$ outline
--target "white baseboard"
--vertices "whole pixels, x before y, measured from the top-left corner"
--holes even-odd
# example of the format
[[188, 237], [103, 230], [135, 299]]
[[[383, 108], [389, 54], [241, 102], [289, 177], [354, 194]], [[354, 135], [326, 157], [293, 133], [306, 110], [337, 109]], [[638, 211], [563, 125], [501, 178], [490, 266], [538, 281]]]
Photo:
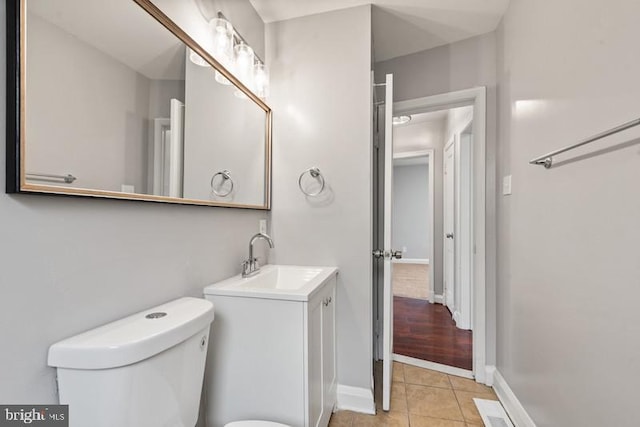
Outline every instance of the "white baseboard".
[[338, 384], [337, 389], [337, 409], [342, 410], [348, 410], [361, 413], [373, 415], [376, 413], [375, 408], [374, 396], [372, 390], [364, 388], [354, 387]]
[[494, 377], [496, 370], [495, 366], [489, 365], [485, 367], [485, 373], [484, 384], [491, 387], [494, 385]]
[[499, 399], [516, 427], [536, 427], [535, 423], [528, 414], [516, 396], [498, 370], [494, 370], [492, 377], [493, 387]]
[[394, 259], [393, 258], [392, 263], [401, 264], [420, 264], [427, 265], [431, 264], [429, 259], [419, 259], [403, 258], [401, 259]]
[[436, 294], [434, 299], [435, 303], [442, 304], [444, 304], [444, 295], [440, 295]]
[[411, 365], [444, 373], [470, 379], [473, 379], [473, 375], [472, 371], [437, 363], [423, 360], [402, 355], [397, 354], [393, 353], [393, 360], [402, 363]]

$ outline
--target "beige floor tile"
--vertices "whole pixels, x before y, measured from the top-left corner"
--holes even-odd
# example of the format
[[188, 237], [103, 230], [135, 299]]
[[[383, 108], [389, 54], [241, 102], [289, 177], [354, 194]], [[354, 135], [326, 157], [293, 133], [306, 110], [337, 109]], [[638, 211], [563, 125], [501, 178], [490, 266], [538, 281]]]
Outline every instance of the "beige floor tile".
[[483, 423], [479, 414], [473, 398], [477, 398], [491, 400], [498, 400], [494, 393], [478, 393], [456, 390], [455, 394], [458, 401], [466, 422], [482, 425]]
[[404, 364], [397, 362], [393, 362], [393, 375], [392, 381], [395, 382], [405, 382], [404, 370], [405, 366]]
[[410, 414], [410, 426], [413, 427], [466, 427], [464, 422], [441, 419], [438, 418], [426, 417], [414, 414]]
[[493, 393], [492, 388], [476, 382], [474, 380], [451, 375], [449, 375], [449, 379], [453, 388], [453, 389], [457, 390], [488, 394]]
[[352, 427], [409, 427], [409, 421], [407, 413], [393, 412], [385, 412], [379, 410], [376, 415], [355, 414], [352, 423]]
[[406, 389], [409, 413], [424, 416], [459, 421], [464, 421], [463, 415], [454, 394], [453, 390], [449, 389], [410, 384], [406, 384]]
[[415, 384], [446, 388], [451, 388], [451, 384], [447, 375], [443, 373], [413, 366], [405, 365], [404, 368], [404, 373], [405, 383], [410, 384]]
[[397, 382], [396, 383], [392, 383], [391, 388], [391, 397], [394, 398], [406, 398], [406, 383]]
[[426, 300], [429, 294], [429, 266], [422, 264], [394, 264], [392, 279], [394, 296], [414, 298]]
[[[390, 408], [392, 411], [395, 410], [405, 413], [407, 412], [406, 395], [405, 384], [401, 382], [397, 382], [391, 384]], [[382, 410], [382, 386], [380, 385], [374, 392], [374, 396], [376, 407], [380, 410]]]
[[353, 417], [355, 413], [350, 411], [337, 411], [332, 414], [329, 423], [329, 427], [351, 427], [352, 423]]

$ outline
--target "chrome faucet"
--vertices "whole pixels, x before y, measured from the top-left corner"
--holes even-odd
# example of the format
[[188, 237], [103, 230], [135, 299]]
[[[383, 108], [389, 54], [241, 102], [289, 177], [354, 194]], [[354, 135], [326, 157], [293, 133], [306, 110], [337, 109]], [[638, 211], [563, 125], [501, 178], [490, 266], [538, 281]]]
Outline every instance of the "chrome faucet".
[[260, 268], [257, 258], [254, 258], [253, 253], [253, 246], [256, 241], [260, 239], [266, 240], [270, 248], [274, 248], [274, 244], [272, 238], [266, 234], [262, 233], [256, 233], [251, 239], [249, 245], [249, 259], [242, 263], [242, 277], [249, 277], [258, 273]]

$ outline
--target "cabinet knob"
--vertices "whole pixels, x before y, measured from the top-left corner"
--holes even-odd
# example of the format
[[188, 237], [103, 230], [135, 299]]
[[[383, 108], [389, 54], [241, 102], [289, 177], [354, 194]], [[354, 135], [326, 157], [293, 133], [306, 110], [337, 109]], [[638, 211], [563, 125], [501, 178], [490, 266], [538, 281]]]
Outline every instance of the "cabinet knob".
[[323, 301], [324, 306], [328, 306], [332, 301], [332, 297], [327, 297], [329, 298], [325, 298]]

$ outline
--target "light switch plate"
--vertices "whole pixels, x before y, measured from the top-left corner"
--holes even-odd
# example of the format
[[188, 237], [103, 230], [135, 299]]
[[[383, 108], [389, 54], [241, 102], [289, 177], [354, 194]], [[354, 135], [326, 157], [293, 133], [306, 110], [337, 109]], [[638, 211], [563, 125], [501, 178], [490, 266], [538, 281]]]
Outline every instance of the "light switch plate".
[[513, 176], [509, 175], [503, 177], [503, 186], [502, 191], [503, 195], [511, 195], [512, 193], [512, 177]]
[[263, 219], [259, 220], [259, 232], [263, 234], [266, 234], [267, 232], [267, 221], [266, 219]]

